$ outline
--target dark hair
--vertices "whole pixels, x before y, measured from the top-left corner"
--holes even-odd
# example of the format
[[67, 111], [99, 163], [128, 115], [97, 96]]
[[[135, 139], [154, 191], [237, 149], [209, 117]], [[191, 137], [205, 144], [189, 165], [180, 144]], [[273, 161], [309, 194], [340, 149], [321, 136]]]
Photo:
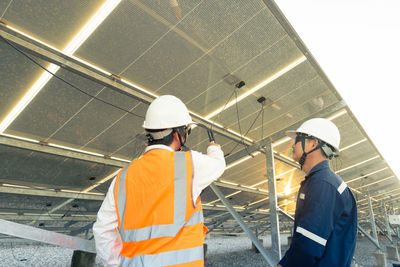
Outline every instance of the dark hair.
[[146, 129], [147, 134], [146, 135], [149, 147], [151, 145], [153, 145], [160, 144], [168, 146], [172, 144], [173, 140], [173, 135], [175, 131], [174, 128], [171, 133], [161, 139], [154, 139], [152, 135], [150, 134], [153, 133], [158, 132], [166, 130], [167, 129], [158, 129], [154, 130]]
[[[190, 128], [184, 125], [185, 126], [181, 126], [173, 128], [172, 129], [171, 133], [161, 139], [154, 139], [151, 133], [159, 132], [167, 129], [160, 129], [154, 130], [146, 129], [147, 133], [146, 136], [148, 140], [148, 145], [153, 145], [160, 144], [168, 146], [172, 144], [173, 140], [173, 136], [175, 132], [177, 132], [179, 136], [181, 146], [184, 147], [185, 142], [187, 137], [190, 133]], [[181, 139], [184, 138], [183, 140]]]

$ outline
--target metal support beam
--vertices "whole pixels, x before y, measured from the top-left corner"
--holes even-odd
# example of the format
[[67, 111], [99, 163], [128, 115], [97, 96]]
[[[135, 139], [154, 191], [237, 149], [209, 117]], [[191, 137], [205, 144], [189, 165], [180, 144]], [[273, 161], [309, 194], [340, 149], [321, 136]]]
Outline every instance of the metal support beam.
[[370, 216], [370, 220], [372, 232], [373, 236], [376, 241], [377, 242], [378, 242], [377, 235], [376, 227], [375, 222], [373, 211], [372, 207], [371, 200], [370, 196], [368, 196], [368, 203]]
[[294, 217], [282, 210], [283, 209], [278, 208], [279, 212], [285, 216], [286, 217], [293, 221], [295, 220]]
[[63, 214], [55, 214], [51, 215], [47, 214], [43, 213], [45, 214], [27, 214], [23, 215], [11, 214], [0, 214], [0, 218], [4, 220], [21, 221], [34, 221], [29, 224], [32, 225], [37, 221], [71, 221], [71, 220], [76, 222], [79, 221], [86, 221], [90, 222], [96, 220], [96, 215], [84, 215], [83, 217], [81, 213], [77, 216], [71, 216], [73, 215], [65, 216], [63, 218]]
[[80, 229], [81, 228], [76, 228], [66, 229], [65, 227], [61, 226], [56, 227], [54, 226], [49, 226], [43, 225], [45, 226], [40, 226], [37, 228], [42, 229], [49, 231], [61, 233], [65, 233], [69, 235], [70, 235], [70, 232], [73, 231]]
[[[381, 222], [378, 220], [376, 221], [376, 225], [380, 230], [388, 239], [393, 245], [392, 239], [391, 241], [391, 238], [389, 238], [389, 234], [382, 228], [384, 227], [381, 227], [379, 223]], [[382, 224], [383, 226], [383, 223]]]
[[84, 193], [77, 193], [63, 192], [52, 190], [44, 190], [25, 188], [17, 188], [5, 186], [0, 186], [0, 193], [19, 194], [25, 195], [44, 196], [49, 197], [70, 198], [80, 199], [91, 200], [96, 200], [101, 201], [104, 199], [104, 195], [96, 195]]
[[4, 145], [14, 147], [35, 151], [45, 153], [76, 159], [81, 160], [108, 165], [118, 167], [122, 167], [126, 166], [127, 162], [120, 161], [112, 159], [107, 159], [103, 157], [88, 154], [49, 146], [45, 144], [34, 143], [32, 142], [20, 140], [2, 135], [0, 135], [0, 145]]
[[359, 231], [363, 233], [379, 250], [380, 248], [380, 246], [378, 240], [373, 238], [372, 236], [367, 233], [367, 231], [365, 231], [360, 225], [356, 226], [358, 227]]
[[[20, 215], [24, 214], [33, 215], [41, 215], [45, 209], [44, 208], [38, 209], [39, 208], [34, 209], [14, 208], [0, 208], [0, 216], [4, 215], [5, 214], [14, 214], [18, 213]], [[97, 211], [82, 211], [74, 209], [66, 209], [68, 210], [59, 211], [58, 215], [56, 216], [63, 216], [66, 212], [69, 216], [72, 214], [90, 216], [95, 216], [97, 215]], [[54, 215], [50, 216], [56, 217], [55, 213]]]
[[285, 164], [298, 169], [301, 169], [300, 165], [296, 162], [293, 160], [288, 159], [284, 157], [280, 154], [276, 152], [274, 152], [274, 159], [278, 160]]
[[[208, 225], [212, 225], [209, 227], [209, 232], [210, 232], [217, 228], [226, 221], [230, 219], [232, 215], [229, 213], [227, 214], [222, 216], [209, 222]], [[249, 214], [253, 214], [252, 212], [256, 210], [265, 204], [259, 204], [261, 205], [257, 205], [251, 208], [246, 209], [242, 211], [238, 212], [243, 217]]]
[[391, 233], [389, 221], [387, 213], [387, 209], [385, 205], [386, 204], [383, 204], [384, 214], [385, 224], [387, 232], [387, 236], [390, 241], [393, 242]]
[[[76, 193], [57, 191], [53, 189], [49, 189], [43, 190], [45, 189], [22, 188], [5, 186], [0, 186], [0, 193], [4, 193], [17, 194], [37, 196], [55, 197], [64, 198], [77, 199], [92, 200], [103, 201], [105, 197], [104, 195], [96, 195], [88, 193], [84, 193], [82, 192]], [[234, 185], [216, 181], [215, 184], [221, 187], [239, 190], [265, 196], [268, 196], [268, 193], [259, 189], [247, 187], [239, 185]], [[6, 179], [0, 179], [0, 180], [8, 180]]]
[[79, 250], [94, 253], [96, 253], [95, 245], [93, 241], [83, 239], [49, 231], [29, 226], [8, 221], [0, 219], [0, 233], [21, 238], [33, 240], [41, 242], [60, 246], [68, 248], [75, 250]]
[[[203, 210], [208, 210], [221, 211], [225, 211], [228, 210], [224, 207], [217, 206], [213, 206], [203, 205]], [[264, 211], [257, 210], [249, 212], [255, 214], [260, 214], [267, 215], [268, 213], [268, 211]]]
[[[400, 231], [399, 226], [394, 227], [396, 228], [396, 230], [397, 238], [400, 239]], [[397, 242], [400, 243], [400, 241]]]
[[271, 233], [271, 237], [272, 249], [277, 260], [279, 261], [281, 258], [280, 233], [277, 201], [275, 172], [274, 157], [273, 153], [272, 140], [270, 139], [266, 144], [265, 148], [267, 176], [268, 182], [269, 201], [270, 215]]
[[235, 185], [222, 182], [216, 181], [213, 183], [221, 187], [233, 189], [243, 191], [252, 193], [267, 196], [268, 194], [268, 193], [264, 191], [262, 191], [256, 188], [245, 187], [240, 185]]
[[214, 192], [221, 200], [225, 206], [232, 215], [236, 220], [247, 235], [256, 247], [267, 262], [271, 267], [275, 267], [277, 263], [268, 255], [266, 250], [265, 249], [262, 244], [261, 245], [256, 237], [243, 221], [241, 217], [231, 205], [228, 201], [224, 196], [223, 194], [215, 184], [211, 184], [210, 186], [211, 188]]
[[393, 226], [389, 224], [391, 229], [392, 229], [392, 230], [396, 235], [400, 240], [400, 235], [398, 231], [398, 229], [397, 229]]

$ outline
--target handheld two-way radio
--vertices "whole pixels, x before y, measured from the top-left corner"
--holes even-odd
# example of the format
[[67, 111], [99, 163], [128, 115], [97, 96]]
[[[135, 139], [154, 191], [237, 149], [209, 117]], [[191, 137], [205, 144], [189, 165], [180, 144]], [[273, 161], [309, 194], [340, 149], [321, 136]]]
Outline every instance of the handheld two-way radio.
[[207, 131], [210, 143], [211, 142], [215, 142], [215, 140], [213, 132], [211, 129], [207, 129]]

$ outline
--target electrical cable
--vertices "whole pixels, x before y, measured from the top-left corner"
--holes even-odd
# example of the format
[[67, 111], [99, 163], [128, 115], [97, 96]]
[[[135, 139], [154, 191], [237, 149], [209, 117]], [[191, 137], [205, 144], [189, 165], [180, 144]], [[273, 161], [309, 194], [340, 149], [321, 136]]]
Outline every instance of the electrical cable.
[[[227, 104], [229, 103], [236, 90], [236, 86], [235, 89], [232, 93], [229, 98], [226, 102], [221, 111], [221, 112], [219, 112], [217, 116], [217, 120], [219, 120], [222, 112], [226, 109]], [[212, 125], [211, 123], [210, 129], [212, 130], [213, 127], [216, 122], [216, 120], [213, 120]]]
[[235, 88], [235, 96], [236, 100], [235, 102], [237, 118], [238, 125], [239, 129], [239, 133], [241, 138], [242, 144], [244, 145], [245, 149], [249, 156], [251, 156], [253, 159], [254, 157], [248, 150], [248, 148], [244, 141], [244, 140], [241, 129], [239, 113], [237, 97], [237, 92]]
[[23, 55], [27, 58], [33, 63], [53, 76], [60, 80], [74, 89], [86, 95], [103, 103], [111, 106], [125, 112], [140, 118], [144, 118], [144, 116], [136, 114], [130, 111], [118, 106], [108, 102], [88, 93], [73, 84], [62, 78], [54, 73], [51, 72], [46, 68], [30, 56], [20, 49], [14, 45], [1, 35], [0, 34], [0, 38], [17, 51]]
[[[261, 114], [262, 109], [261, 111], [260, 109], [260, 112], [259, 112], [254, 120], [246, 132], [245, 135], [247, 135], [254, 125], [258, 118]], [[230, 155], [236, 148], [239, 144], [240, 143], [236, 143], [236, 144], [231, 150], [229, 153], [225, 154], [225, 157]]]
[[264, 129], [263, 131], [264, 127], [263, 129], [264, 121], [264, 106], [265, 105], [261, 104], [262, 108], [262, 116], [261, 131], [261, 139], [259, 140], [263, 140], [264, 138]]
[[237, 93], [236, 89], [234, 90], [235, 96], [235, 106], [236, 110], [237, 120], [239, 131], [241, 137], [242, 143], [243, 141], [243, 140], [241, 128], [240, 121], [239, 112], [237, 98]]

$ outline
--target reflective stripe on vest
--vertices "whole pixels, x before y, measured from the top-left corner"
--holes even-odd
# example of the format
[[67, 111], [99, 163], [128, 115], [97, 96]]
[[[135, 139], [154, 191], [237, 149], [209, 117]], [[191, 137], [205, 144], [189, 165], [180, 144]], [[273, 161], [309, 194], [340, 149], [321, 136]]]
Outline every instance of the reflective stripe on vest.
[[203, 246], [198, 247], [179, 250], [160, 253], [155, 255], [137, 255], [133, 258], [121, 257], [121, 267], [130, 266], [141, 267], [145, 267], [152, 266], [150, 267], [166, 266], [171, 265], [180, 264], [202, 260], [203, 260]]

